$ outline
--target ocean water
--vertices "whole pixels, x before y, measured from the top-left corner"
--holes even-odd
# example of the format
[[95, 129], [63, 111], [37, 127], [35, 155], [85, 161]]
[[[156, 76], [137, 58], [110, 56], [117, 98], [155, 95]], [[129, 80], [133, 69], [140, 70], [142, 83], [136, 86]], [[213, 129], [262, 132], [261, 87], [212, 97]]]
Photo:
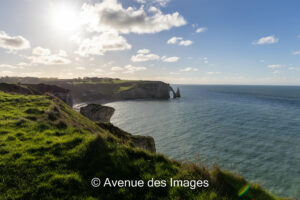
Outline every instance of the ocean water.
[[208, 167], [216, 163], [223, 168], [239, 173], [254, 183], [258, 183], [271, 192], [280, 196], [300, 198], [300, 87], [292, 86], [189, 86], [179, 85], [183, 98], [160, 101], [135, 101], [117, 102], [106, 104], [117, 109], [112, 119], [112, 123], [129, 132], [135, 134], [152, 136], [155, 140], [157, 151], [179, 160], [200, 160]]

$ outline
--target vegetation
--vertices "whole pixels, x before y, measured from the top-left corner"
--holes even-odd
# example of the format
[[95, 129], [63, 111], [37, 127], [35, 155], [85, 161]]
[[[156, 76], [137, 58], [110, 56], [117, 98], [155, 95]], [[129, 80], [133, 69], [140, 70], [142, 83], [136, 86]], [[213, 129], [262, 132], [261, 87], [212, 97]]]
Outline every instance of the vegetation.
[[[162, 155], [149, 153], [133, 147], [121, 139], [115, 137], [109, 131], [102, 128], [73, 110], [57, 98], [50, 96], [35, 96], [13, 95], [0, 92], [0, 200], [17, 199], [84, 199], [88, 200], [99, 199], [172, 199], [225, 200], [236, 199], [253, 200], [274, 200], [279, 198], [270, 195], [258, 186], [247, 183], [243, 178], [222, 171], [217, 168], [209, 171], [199, 165], [191, 163], [182, 163], [168, 159]], [[209, 180], [210, 187], [206, 188], [193, 190], [181, 187], [141, 188], [93, 188], [90, 183], [92, 177], [97, 177], [102, 180], [106, 178], [117, 179], [148, 180], [152, 178], [159, 180], [180, 179], [192, 180], [205, 179]]]

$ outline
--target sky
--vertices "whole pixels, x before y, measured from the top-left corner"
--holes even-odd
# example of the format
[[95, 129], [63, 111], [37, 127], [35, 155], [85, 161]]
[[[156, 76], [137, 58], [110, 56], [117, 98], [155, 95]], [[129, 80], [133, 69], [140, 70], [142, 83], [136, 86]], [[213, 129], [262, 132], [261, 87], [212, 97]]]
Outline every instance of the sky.
[[107, 77], [127, 79], [150, 80], [159, 80], [175, 84], [242, 84], [275, 85], [300, 85], [300, 2], [296, 0], [280, 1], [266, 0], [92, 0], [0, 0], [0, 76], [21, 76], [71, 78], [84, 77]]

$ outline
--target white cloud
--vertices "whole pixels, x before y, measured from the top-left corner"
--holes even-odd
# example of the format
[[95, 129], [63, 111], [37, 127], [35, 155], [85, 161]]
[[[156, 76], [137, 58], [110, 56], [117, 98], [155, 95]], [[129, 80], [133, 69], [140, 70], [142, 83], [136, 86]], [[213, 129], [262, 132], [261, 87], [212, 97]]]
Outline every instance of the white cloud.
[[206, 72], [207, 75], [216, 75], [221, 74], [221, 72]]
[[4, 31], [0, 31], [0, 47], [3, 48], [10, 50], [22, 50], [30, 48], [30, 42], [28, 40], [21, 36], [11, 36], [7, 35]]
[[298, 67], [299, 68], [295, 67], [289, 67], [288, 69], [292, 71], [300, 71], [300, 68]]
[[181, 37], [174, 37], [170, 38], [167, 42], [167, 44], [176, 44], [184, 38]]
[[105, 32], [100, 35], [96, 36], [95, 36], [91, 39], [88, 38], [81, 41], [80, 44], [79, 49], [75, 52], [81, 56], [86, 57], [90, 55], [104, 55], [105, 52], [110, 51], [118, 51], [122, 50], [131, 49], [131, 45], [127, 43], [126, 39], [115, 32]]
[[198, 58], [206, 64], [209, 62], [207, 57], [200, 57], [202, 58]]
[[169, 57], [163, 56], [162, 59], [163, 62], [170, 62], [168, 63], [175, 62], [176, 62], [181, 58], [177, 57]]
[[184, 46], [188, 46], [194, 43], [192, 42], [194, 41], [188, 40], [183, 40], [181, 41], [180, 41], [179, 45]]
[[293, 55], [300, 55], [300, 51], [295, 51], [294, 50]]
[[271, 69], [275, 69], [284, 68], [285, 66], [279, 64], [276, 64], [272, 65], [268, 65], [267, 67]]
[[281, 72], [279, 70], [275, 70], [274, 72], [273, 70], [273, 74], [279, 74]]
[[148, 3], [149, 4], [156, 4], [162, 6], [166, 6], [168, 2], [169, 4], [170, 0], [135, 0], [138, 2], [144, 4]]
[[168, 74], [173, 75], [179, 75], [181, 73], [177, 72], [171, 72]]
[[150, 50], [148, 49], [141, 49], [136, 52], [139, 54], [145, 54], [150, 53]]
[[[58, 55], [63, 57], [67, 57], [69, 55], [63, 50], [59, 50]], [[91, 57], [90, 61], [92, 59]]]
[[184, 72], [197, 71], [199, 70], [196, 68], [186, 67], [188, 68], [181, 69], [180, 71]]
[[7, 70], [3, 70], [5, 71], [1, 71], [1, 76], [12, 76], [10, 75], [14, 74], [14, 72]]
[[126, 74], [131, 74], [136, 72], [139, 71], [143, 71], [147, 69], [146, 67], [140, 67], [129, 65], [127, 65], [123, 68], [127, 71], [122, 72]]
[[25, 67], [12, 65], [6, 64], [0, 64], [0, 68], [14, 69], [22, 69]]
[[122, 67], [114, 66], [116, 67], [112, 67], [111, 70], [112, 71], [122, 71], [124, 69]]
[[147, 68], [142, 66], [135, 66], [128, 64], [130, 65], [127, 65], [123, 67], [115, 66], [111, 68], [111, 71], [114, 71], [111, 73], [118, 72], [122, 71], [123, 74], [132, 74], [136, 72], [141, 71], [147, 70]]
[[[89, 33], [78, 34], [71, 37], [71, 40], [79, 45], [79, 49], [75, 53], [85, 57], [92, 55], [104, 55], [105, 52], [110, 51], [118, 51], [131, 49], [131, 45], [127, 43], [127, 41], [121, 34], [138, 33], [136, 34], [155, 33], [185, 25], [186, 23], [185, 19], [177, 12], [169, 14], [164, 14], [159, 8], [152, 6], [151, 7], [142, 5], [140, 8], [132, 7], [124, 8], [122, 4], [117, 0], [103, 0], [99, 3], [91, 4], [85, 3], [82, 7], [82, 11], [80, 14], [80, 23], [84, 30]], [[167, 0], [155, 0], [156, 4], [163, 5], [169, 1]], [[149, 3], [154, 1], [148, 1], [141, 0], [140, 2]], [[90, 35], [89, 38], [82, 36], [84, 35]]]
[[256, 45], [271, 44], [277, 43], [279, 41], [278, 37], [277, 39], [274, 35], [272, 36], [263, 37], [258, 40], [253, 42], [252, 44]]
[[207, 31], [209, 29], [205, 27], [201, 27], [197, 29], [196, 32], [197, 33], [202, 33]]
[[84, 67], [79, 66], [75, 68], [77, 69], [75, 70], [86, 70], [86, 68]]
[[94, 71], [99, 73], [100, 72], [104, 72], [104, 70], [99, 68]]
[[47, 56], [51, 55], [51, 50], [40, 47], [37, 47], [33, 49], [32, 53], [33, 55], [42, 56]]
[[178, 44], [182, 46], [188, 46], [194, 43], [190, 40], [183, 40], [183, 38], [181, 37], [174, 37], [170, 38], [167, 42], [167, 44]]
[[31, 64], [35, 64], [52, 65], [57, 65], [68, 64], [72, 62], [67, 58], [67, 54], [62, 50], [58, 51], [58, 53], [51, 53], [51, 50], [40, 47], [37, 47], [33, 49], [32, 54], [34, 55], [30, 56], [25, 56], [25, 58], [29, 60]]
[[178, 27], [186, 24], [185, 19], [177, 12], [170, 14], [163, 14], [158, 8], [156, 13], [147, 13], [147, 12], [142, 5], [140, 8], [131, 7], [125, 8], [116, 0], [104, 0], [100, 3], [97, 3], [93, 5], [89, 4], [85, 4], [82, 6], [83, 12], [82, 11], [83, 22], [88, 25], [88, 30], [91, 32], [96, 32], [115, 31], [119, 33], [136, 33], [140, 34], [147, 33], [156, 33], [162, 31], [171, 29], [173, 27]]
[[29, 63], [21, 62], [17, 64], [19, 66], [23, 68], [31, 65]]
[[[142, 49], [144, 50], [140, 50], [137, 52], [138, 54], [131, 57], [131, 61], [134, 62], [143, 62], [155, 60], [159, 60], [160, 58], [161, 57], [155, 54], [149, 52], [151, 51], [147, 49]], [[142, 52], [147, 52], [145, 53], [140, 53]]]

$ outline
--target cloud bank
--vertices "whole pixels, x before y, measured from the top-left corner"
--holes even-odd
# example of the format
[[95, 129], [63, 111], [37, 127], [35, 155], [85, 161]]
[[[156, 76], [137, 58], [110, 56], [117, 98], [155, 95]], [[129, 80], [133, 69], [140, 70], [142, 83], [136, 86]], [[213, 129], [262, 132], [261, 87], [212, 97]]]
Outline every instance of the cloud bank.
[[139, 9], [132, 7], [125, 8], [116, 0], [103, 0], [102, 2], [94, 5], [88, 4], [84, 4], [82, 8], [83, 10], [82, 15], [84, 24], [88, 25], [88, 30], [92, 32], [97, 32], [114, 31], [125, 34], [132, 33], [142, 34], [147, 33], [155, 33], [170, 29], [173, 27], [178, 27], [186, 24], [185, 19], [177, 12], [170, 14], [163, 14], [157, 7], [155, 11], [150, 13], [145, 10], [143, 5]]
[[36, 64], [49, 65], [62, 65], [71, 63], [71, 59], [70, 61], [67, 57], [67, 53], [65, 51], [61, 50], [60, 50], [56, 53], [52, 53], [50, 49], [46, 49], [41, 47], [37, 47], [32, 50], [32, 56], [25, 56], [25, 58], [29, 60], [31, 64], [36, 65]]
[[12, 50], [22, 50], [30, 48], [30, 42], [28, 40], [21, 36], [11, 36], [7, 35], [4, 31], [0, 31], [0, 47], [5, 49]]

